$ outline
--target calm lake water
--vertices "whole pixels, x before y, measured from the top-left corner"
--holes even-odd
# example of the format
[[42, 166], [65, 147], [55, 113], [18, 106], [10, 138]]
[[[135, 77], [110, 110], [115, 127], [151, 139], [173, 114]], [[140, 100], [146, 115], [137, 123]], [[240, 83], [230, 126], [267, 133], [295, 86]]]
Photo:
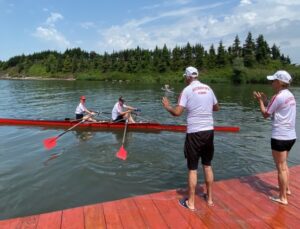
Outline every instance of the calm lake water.
[[[0, 219], [29, 215], [51, 211], [149, 193], [178, 188], [185, 188], [187, 173], [186, 164], [183, 154], [184, 133], [159, 132], [155, 133], [139, 132], [127, 132], [125, 147], [128, 153], [127, 161], [118, 160], [115, 156], [121, 145], [124, 130], [116, 131], [71, 131], [58, 140], [56, 147], [50, 151], [45, 150], [43, 146], [43, 140], [61, 133], [63, 129], [51, 129], [35, 127], [0, 126]], [[185, 116], [177, 118], [171, 116], [162, 108], [161, 99], [164, 93], [161, 89], [162, 84], [150, 85], [118, 83], [63, 81], [36, 81], [0, 80], [0, 117], [30, 119], [63, 119], [67, 117], [72, 118], [80, 96], [84, 94], [87, 98], [87, 108], [109, 112], [121, 94], [126, 98], [127, 104], [135, 106], [142, 110], [139, 120], [154, 120], [163, 123], [185, 123]], [[260, 90], [272, 95], [271, 85], [247, 85], [239, 86], [215, 84], [211, 84], [221, 105], [221, 110], [215, 114], [215, 125], [227, 125], [240, 126], [240, 133], [225, 133], [215, 132], [215, 154], [213, 165], [216, 180], [228, 179], [268, 171], [275, 169], [271, 153], [269, 140], [271, 132], [270, 121], [262, 118], [257, 106], [257, 102], [252, 99], [252, 90]], [[300, 147], [298, 141], [290, 153], [289, 166], [300, 164]], [[300, 100], [300, 87], [292, 87], [291, 90], [299, 103]], [[300, 134], [300, 116], [298, 103], [297, 112], [297, 133]], [[185, 84], [170, 85], [175, 88], [175, 92], [179, 93]], [[168, 96], [173, 103], [177, 102], [177, 94]], [[52, 154], [58, 154], [57, 158], [48, 161]], [[200, 169], [199, 182], [203, 182], [202, 172]], [[109, 117], [99, 116], [104, 119]]]

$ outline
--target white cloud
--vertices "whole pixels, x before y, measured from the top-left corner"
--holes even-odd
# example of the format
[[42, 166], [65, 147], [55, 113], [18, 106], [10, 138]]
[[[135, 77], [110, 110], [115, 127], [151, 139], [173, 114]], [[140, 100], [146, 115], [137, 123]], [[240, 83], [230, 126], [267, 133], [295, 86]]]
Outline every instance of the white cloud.
[[58, 20], [62, 20], [63, 18], [63, 16], [61, 14], [57, 13], [55, 13], [51, 12], [51, 15], [47, 18], [46, 23], [47, 25], [54, 26], [54, 25]]
[[[260, 0], [256, 1], [246, 0], [241, 0], [239, 4], [230, 11], [222, 11], [224, 14], [211, 14], [206, 10], [211, 9], [217, 9], [227, 3], [219, 3], [198, 7], [189, 8], [185, 7], [174, 11], [167, 11], [154, 16], [145, 16], [144, 18], [132, 19], [125, 24], [112, 27], [101, 31], [101, 41], [98, 42], [99, 49], [107, 51], [134, 48], [137, 46], [152, 49], [157, 45], [161, 47], [166, 43], [170, 49], [176, 45], [182, 45], [188, 42], [193, 43], [200, 43], [206, 46], [218, 42], [222, 40], [225, 45], [231, 45], [236, 34], [238, 34], [243, 44], [248, 32], [252, 32], [254, 39], [262, 33], [271, 46], [274, 42], [281, 47], [281, 50], [286, 56], [293, 46], [298, 50], [300, 49], [300, 30], [298, 29], [300, 24], [299, 14], [300, 10], [300, 1], [286, 0], [287, 1], [273, 0]], [[300, 63], [300, 51], [297, 55], [295, 51], [290, 57]], [[173, 23], [164, 23], [167, 20]]]
[[48, 41], [53, 43], [59, 47], [62, 48], [66, 48], [71, 46], [71, 43], [61, 34], [54, 28], [52, 27], [44, 27], [38, 26], [40, 27], [37, 27], [35, 32], [34, 35], [35, 36], [45, 41]]
[[33, 34], [36, 37], [43, 41], [45, 41], [51, 45], [58, 48], [63, 49], [68, 48], [72, 46], [70, 41], [60, 32], [56, 29], [56, 24], [59, 20], [63, 20], [63, 16], [60, 14], [51, 12], [49, 17], [46, 20], [46, 21], [43, 26], [38, 26]]
[[240, 3], [240, 5], [247, 5], [252, 4], [251, 0], [241, 0]]

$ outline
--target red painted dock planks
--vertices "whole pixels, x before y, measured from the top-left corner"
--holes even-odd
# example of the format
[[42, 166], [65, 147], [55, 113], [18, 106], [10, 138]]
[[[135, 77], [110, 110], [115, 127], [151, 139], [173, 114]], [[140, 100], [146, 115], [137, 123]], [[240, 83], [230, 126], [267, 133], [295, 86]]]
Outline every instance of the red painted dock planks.
[[123, 228], [130, 228], [135, 229], [146, 228], [146, 225], [138, 208], [133, 199], [129, 198], [125, 198], [127, 199], [119, 200], [117, 205], [118, 211], [120, 217], [122, 222]]
[[62, 224], [61, 228], [64, 229], [84, 229], [84, 220], [83, 207], [76, 207], [78, 208], [66, 209], [68, 210], [63, 210], [62, 215]]
[[242, 219], [245, 225], [248, 225], [248, 227], [259, 228], [271, 228], [263, 222], [251, 212], [251, 211], [241, 204], [241, 202], [234, 197], [234, 194], [232, 190], [233, 189], [225, 190], [220, 187], [220, 184], [216, 183], [213, 188], [214, 192], [214, 195], [228, 207], [226, 208], [228, 208]]
[[39, 217], [37, 228], [44, 229], [59, 229], [61, 228], [62, 216], [62, 211], [58, 211], [49, 213], [41, 214]]
[[0, 221], [0, 228], [2, 229], [6, 229], [19, 228], [20, 222], [20, 218], [14, 218], [16, 219], [12, 219], [4, 220]]
[[203, 197], [203, 192], [202, 185], [197, 187], [196, 205], [197, 211], [193, 212], [186, 209], [179, 205], [178, 200], [187, 196], [186, 190], [173, 190], [114, 201], [90, 205], [37, 215], [5, 220], [0, 221], [0, 229], [7, 229], [21, 228], [54, 229], [67, 229], [118, 228], [152, 228], [156, 229], [173, 228], [284, 228], [297, 228], [300, 224], [300, 166], [290, 167], [290, 184], [292, 195], [288, 196], [289, 206], [284, 206], [270, 201], [268, 197], [272, 195], [278, 195], [277, 172], [275, 171], [248, 177], [215, 182], [213, 186], [213, 197], [215, 205], [213, 207], [209, 207]]
[[188, 224], [177, 208], [175, 208], [172, 202], [172, 200], [176, 200], [174, 196], [168, 195], [168, 191], [164, 193], [160, 193], [152, 194], [150, 195], [160, 213], [166, 222], [169, 228], [188, 228]]
[[270, 214], [274, 208], [268, 204], [269, 200], [264, 196], [260, 196], [260, 194], [258, 193], [253, 193], [248, 191], [248, 189], [245, 184], [244, 184], [237, 180], [229, 180], [225, 183], [220, 184], [220, 187], [224, 189], [232, 189], [233, 191], [232, 193], [234, 198], [238, 200], [240, 203], [242, 205], [253, 213], [256, 217], [261, 219], [262, 224], [266, 224], [270, 227], [274, 228], [283, 227], [284, 225], [277, 219], [271, 219]]
[[187, 225], [189, 225], [184, 228], [207, 228], [203, 221], [199, 218], [194, 216], [198, 214], [198, 212], [196, 212], [188, 211], [179, 204], [178, 200], [184, 197], [181, 192], [180, 192], [176, 190], [172, 190], [170, 191], [161, 193], [161, 198], [163, 198], [167, 200], [169, 200], [171, 208], [177, 209], [177, 210], [184, 219]]
[[113, 201], [109, 202], [103, 203], [103, 210], [105, 218], [106, 226], [107, 229], [116, 229], [123, 228], [123, 226], [120, 219], [119, 214], [117, 210], [118, 209], [117, 202], [118, 201]]
[[105, 218], [104, 217], [103, 206], [100, 204], [94, 204], [96, 205], [92, 205], [84, 206], [84, 215], [85, 225], [85, 229], [104, 228], [106, 228]]
[[138, 196], [134, 198], [134, 200], [138, 207], [141, 215], [144, 220], [145, 224], [150, 228], [157, 229], [161, 229], [168, 228], [168, 226], [166, 222], [164, 220], [158, 209], [155, 205], [150, 195], [145, 195], [141, 196]]

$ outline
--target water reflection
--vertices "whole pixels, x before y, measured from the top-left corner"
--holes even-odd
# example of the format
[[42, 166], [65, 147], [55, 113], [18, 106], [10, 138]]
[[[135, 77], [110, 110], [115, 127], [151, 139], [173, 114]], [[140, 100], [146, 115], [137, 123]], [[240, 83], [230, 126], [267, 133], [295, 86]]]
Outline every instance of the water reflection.
[[90, 131], [81, 131], [75, 130], [74, 133], [76, 137], [80, 142], [84, 142], [88, 141], [93, 138], [93, 137], [95, 134], [94, 132]]

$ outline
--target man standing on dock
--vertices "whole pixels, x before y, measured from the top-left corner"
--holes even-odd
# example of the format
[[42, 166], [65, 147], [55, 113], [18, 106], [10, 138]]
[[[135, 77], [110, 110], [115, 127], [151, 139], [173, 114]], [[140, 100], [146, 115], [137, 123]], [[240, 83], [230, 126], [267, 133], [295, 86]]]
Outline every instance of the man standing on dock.
[[184, 148], [184, 153], [187, 160], [188, 174], [188, 198], [181, 199], [179, 203], [184, 207], [191, 210], [195, 210], [195, 193], [197, 182], [197, 172], [199, 160], [201, 157], [201, 162], [203, 166], [204, 176], [205, 174], [206, 192], [207, 190], [206, 198], [208, 205], [213, 206], [212, 194], [213, 172], [211, 165], [211, 162], [213, 158], [214, 150], [214, 136], [213, 111], [219, 111], [219, 106], [213, 90], [208, 85], [201, 83], [198, 79], [198, 70], [193, 67], [187, 67], [183, 76], [185, 77], [185, 81], [188, 86], [186, 86], [179, 97], [178, 104], [174, 107], [171, 106], [169, 100], [163, 96], [162, 103], [165, 109], [174, 116], [180, 116], [186, 108], [187, 112], [187, 130]]

